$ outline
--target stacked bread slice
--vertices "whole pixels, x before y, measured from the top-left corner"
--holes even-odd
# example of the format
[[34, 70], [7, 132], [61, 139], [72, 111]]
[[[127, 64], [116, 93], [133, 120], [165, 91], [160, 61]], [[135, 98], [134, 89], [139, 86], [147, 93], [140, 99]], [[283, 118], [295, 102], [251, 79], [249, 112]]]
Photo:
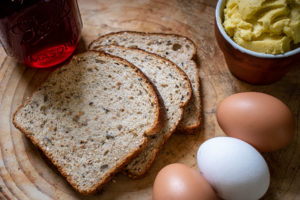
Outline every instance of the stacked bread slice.
[[91, 194], [99, 189], [116, 173], [122, 170], [131, 177], [142, 177], [150, 167], [159, 151], [175, 130], [191, 131], [199, 126], [200, 118], [199, 79], [197, 69], [193, 59], [196, 52], [195, 45], [188, 39], [182, 36], [166, 34], [154, 34], [131, 32], [119, 32], [101, 37], [93, 42], [90, 46], [91, 50], [73, 57], [69, 63], [53, 72], [34, 94], [18, 109], [13, 118], [14, 125], [26, 135], [50, 160], [73, 187], [82, 194]]
[[[189, 134], [199, 127], [201, 110], [200, 105], [200, 83], [198, 71], [196, 64], [194, 60], [196, 53], [196, 48], [193, 42], [187, 38], [182, 36], [171, 34], [152, 33], [132, 32], [128, 31], [124, 32], [111, 33], [100, 37], [90, 44], [89, 49], [104, 51], [107, 53], [121, 57], [134, 64], [144, 72], [143, 67], [144, 62], [136, 61], [135, 57], [139, 57], [141, 50], [144, 50], [143, 55], [147, 52], [159, 55], [156, 60], [162, 59], [171, 62], [171, 61], [186, 74], [190, 81], [192, 88], [192, 96], [188, 104], [184, 104], [183, 115], [180, 119], [180, 123], [173, 127], [171, 127]], [[145, 174], [153, 162], [158, 152], [173, 132], [173, 129], [162, 138], [155, 136], [150, 140], [150, 143], [146, 149], [126, 167], [124, 171], [131, 177], [136, 178], [140, 177]], [[151, 78], [146, 74], [158, 89], [161, 86], [157, 82], [157, 77]], [[135, 56], [130, 56], [128, 52], [134, 49], [138, 49], [135, 54]], [[164, 105], [168, 110], [177, 106], [173, 102], [172, 105]], [[170, 73], [165, 73], [160, 76], [166, 77]], [[162, 101], [168, 101], [164, 97]], [[177, 113], [182, 112], [178, 108]], [[174, 88], [170, 91], [174, 93]], [[166, 92], [162, 91], [162, 95]]]
[[158, 97], [153, 86], [140, 70], [125, 60], [102, 53], [90, 51], [73, 57], [70, 63], [53, 72], [45, 83], [34, 93], [32, 97], [21, 106], [15, 114], [13, 120], [14, 125], [24, 133], [34, 144], [38, 146], [74, 188], [85, 195], [93, 192], [110, 179], [110, 177], [146, 146], [148, 138], [145, 136], [156, 133], [160, 128], [161, 115]]

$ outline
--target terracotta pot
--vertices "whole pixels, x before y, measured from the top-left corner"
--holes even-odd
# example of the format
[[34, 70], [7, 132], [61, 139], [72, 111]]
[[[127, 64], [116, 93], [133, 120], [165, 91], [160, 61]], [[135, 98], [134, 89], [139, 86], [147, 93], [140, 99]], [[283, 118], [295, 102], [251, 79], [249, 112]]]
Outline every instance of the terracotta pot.
[[223, 11], [225, 6], [226, 0], [219, 0], [216, 8], [215, 17], [215, 35], [219, 46], [223, 52], [228, 67], [232, 74], [239, 79], [252, 84], [269, 84], [279, 80], [291, 69], [291, 67], [300, 62], [300, 48], [295, 49], [284, 54], [276, 54], [278, 55], [258, 53], [244, 48], [235, 43], [227, 34], [224, 29], [222, 24], [223, 20]]

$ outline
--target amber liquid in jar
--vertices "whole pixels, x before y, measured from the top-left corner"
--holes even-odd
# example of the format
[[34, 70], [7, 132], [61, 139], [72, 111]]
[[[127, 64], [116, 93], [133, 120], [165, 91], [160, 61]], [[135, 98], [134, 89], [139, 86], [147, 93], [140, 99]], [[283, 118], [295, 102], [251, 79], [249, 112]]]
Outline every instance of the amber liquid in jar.
[[72, 55], [78, 44], [82, 27], [82, 23], [77, 3], [77, 0], [1, 0], [0, 5], [0, 40], [5, 50], [8, 55], [14, 57], [21, 62], [32, 67], [39, 68], [44, 68], [53, 66], [62, 62]]

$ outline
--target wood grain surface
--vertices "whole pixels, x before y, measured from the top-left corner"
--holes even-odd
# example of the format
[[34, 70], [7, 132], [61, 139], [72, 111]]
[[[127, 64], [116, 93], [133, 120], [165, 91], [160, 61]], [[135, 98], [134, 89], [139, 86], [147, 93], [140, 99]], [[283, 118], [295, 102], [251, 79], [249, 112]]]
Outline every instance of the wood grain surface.
[[253, 86], [240, 81], [233, 77], [228, 70], [222, 54], [216, 43], [213, 28], [216, 0], [108, 0], [78, 0], [84, 25], [81, 42], [77, 51], [84, 51], [89, 43], [100, 35], [111, 32], [125, 30], [157, 32], [174, 33], [181, 34], [189, 37], [196, 43], [198, 50], [198, 62], [201, 81], [201, 91], [203, 107], [203, 118], [201, 130], [194, 135], [186, 135], [175, 133], [159, 155], [153, 166], [144, 178], [137, 180], [131, 180], [120, 173], [100, 192], [91, 196], [82, 196], [75, 192], [48, 162], [44, 159], [40, 153], [11, 123], [11, 117], [17, 108], [33, 91], [47, 76], [52, 69], [40, 70], [28, 68], [18, 63], [12, 58], [6, 56], [4, 50], [0, 47], [0, 195], [0, 199], [36, 200], [59, 199], [151, 199], [152, 185], [156, 175], [163, 166], [176, 162], [183, 163], [196, 169], [196, 152], [200, 144], [208, 138], [225, 135], [217, 124], [215, 114], [217, 105], [226, 97], [234, 93], [249, 91], [258, 91], [270, 94], [284, 101], [292, 111], [296, 121], [297, 129], [293, 143], [286, 148], [272, 153], [263, 154], [269, 166], [271, 174], [271, 186], [263, 199], [272, 200], [293, 200], [300, 199], [300, 66], [295, 67], [280, 81], [272, 85], [260, 86]]

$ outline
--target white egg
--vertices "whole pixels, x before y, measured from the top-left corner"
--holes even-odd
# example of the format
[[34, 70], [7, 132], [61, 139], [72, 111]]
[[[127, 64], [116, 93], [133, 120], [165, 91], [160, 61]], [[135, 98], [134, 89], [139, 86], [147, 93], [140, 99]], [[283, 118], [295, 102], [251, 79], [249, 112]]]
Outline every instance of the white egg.
[[226, 200], [257, 200], [265, 194], [270, 184], [270, 176], [268, 167], [264, 159], [256, 149], [244, 141], [235, 138], [227, 137], [215, 137], [203, 143], [199, 148], [197, 155], [197, 161], [199, 169], [202, 174], [217, 192], [220, 197]]

